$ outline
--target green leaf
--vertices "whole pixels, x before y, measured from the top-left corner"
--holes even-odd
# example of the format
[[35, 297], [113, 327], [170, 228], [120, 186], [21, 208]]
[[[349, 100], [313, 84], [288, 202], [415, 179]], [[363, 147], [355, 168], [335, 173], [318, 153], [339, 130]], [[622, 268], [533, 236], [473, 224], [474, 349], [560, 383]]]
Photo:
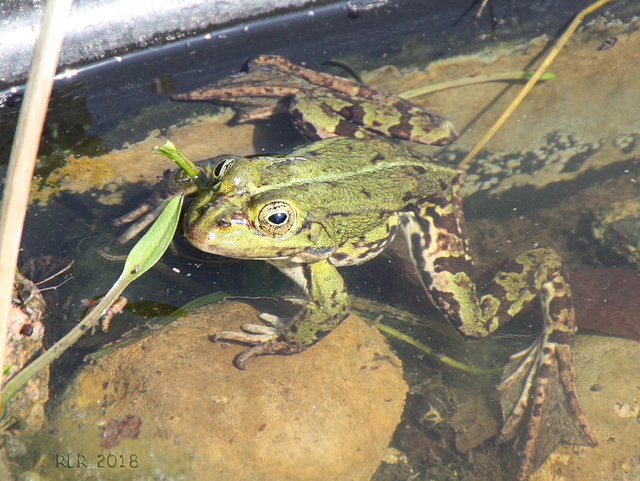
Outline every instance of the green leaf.
[[167, 205], [163, 211], [151, 227], [129, 253], [122, 273], [119, 280], [127, 279], [129, 284], [153, 266], [162, 256], [169, 245], [172, 239], [178, 223], [184, 196], [180, 195], [173, 198]]

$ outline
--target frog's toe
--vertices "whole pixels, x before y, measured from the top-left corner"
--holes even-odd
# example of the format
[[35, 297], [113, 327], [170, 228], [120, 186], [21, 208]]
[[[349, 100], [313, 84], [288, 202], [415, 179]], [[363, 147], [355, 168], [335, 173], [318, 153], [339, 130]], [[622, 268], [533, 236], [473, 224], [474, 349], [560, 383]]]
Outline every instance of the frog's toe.
[[260, 319], [273, 329], [279, 333], [283, 331], [290, 322], [292, 318], [285, 318], [275, 315], [267, 313], [261, 313], [259, 316]]
[[241, 326], [241, 331], [220, 331], [214, 334], [213, 339], [215, 341], [221, 340], [230, 341], [236, 341], [255, 345], [258, 347], [278, 337], [288, 325], [289, 319], [266, 313], [259, 314], [259, 318], [268, 325], [262, 325], [246, 323]]
[[504, 424], [498, 437], [499, 442], [508, 441], [518, 435], [517, 443], [520, 459], [520, 466], [516, 480], [523, 480], [545, 460], [558, 443], [563, 442], [574, 444], [586, 444], [594, 446], [597, 442], [578, 401], [574, 379], [572, 343], [552, 342], [547, 336], [542, 336], [531, 347], [512, 356], [510, 364], [505, 369], [503, 379], [498, 388], [505, 419]]
[[241, 327], [242, 330], [248, 333], [254, 334], [265, 335], [270, 339], [277, 336], [279, 332], [277, 328], [268, 326], [253, 324], [243, 324]]
[[255, 345], [263, 343], [277, 337], [278, 331], [272, 327], [250, 324], [244, 324], [242, 327], [242, 331], [220, 331], [214, 334], [213, 339], [215, 341], [223, 340], [228, 341], [236, 341]]
[[287, 297], [283, 299], [291, 303], [296, 305], [303, 306], [307, 304], [308, 300], [303, 298], [293, 297]]
[[501, 429], [498, 440], [500, 442], [505, 442], [510, 440], [515, 436], [517, 427], [519, 426], [524, 416], [529, 403], [529, 394], [533, 380], [532, 379], [535, 369], [533, 365], [538, 355], [539, 347], [539, 343], [536, 342], [526, 349], [511, 356], [510, 363], [504, 368], [502, 380], [497, 389], [499, 394], [504, 418], [504, 423]]
[[300, 352], [300, 348], [286, 341], [278, 339], [272, 339], [268, 341], [257, 345], [244, 351], [237, 356], [234, 361], [235, 366], [240, 370], [244, 370], [246, 366], [246, 361], [251, 357], [263, 355], [286, 355], [295, 354]]

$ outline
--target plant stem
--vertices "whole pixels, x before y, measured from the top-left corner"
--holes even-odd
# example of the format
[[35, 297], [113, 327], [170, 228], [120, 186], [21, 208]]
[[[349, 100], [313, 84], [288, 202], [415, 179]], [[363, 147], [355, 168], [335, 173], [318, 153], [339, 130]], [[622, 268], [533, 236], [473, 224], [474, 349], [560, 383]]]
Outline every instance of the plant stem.
[[437, 359], [442, 363], [463, 371], [478, 374], [491, 374], [499, 371], [502, 369], [475, 367], [456, 360], [448, 356], [441, 354], [436, 354], [432, 348], [385, 324], [378, 322], [373, 326], [385, 333], [403, 341], [421, 350], [427, 354]]
[[586, 15], [613, 0], [598, 0], [581, 11], [575, 17], [569, 26], [561, 36], [530, 79], [521, 90], [516, 97], [494, 124], [489, 130], [460, 163], [458, 166], [461, 167], [465, 165], [480, 151], [499, 129], [522, 101], [562, 49], [582, 20]]
[[66, 349], [72, 345], [84, 334], [95, 325], [105, 311], [119, 296], [129, 283], [127, 279], [120, 279], [113, 286], [107, 295], [95, 306], [90, 311], [78, 324], [53, 346], [18, 373], [9, 381], [1, 395], [0, 412], [4, 414], [7, 403], [19, 389], [23, 387], [28, 380], [38, 374], [41, 369], [45, 367], [61, 355]]
[[19, 247], [27, 208], [29, 192], [48, 103], [62, 43], [72, 0], [48, 0], [45, 6], [41, 30], [37, 40], [23, 102], [18, 121], [6, 178], [0, 215], [0, 366], [4, 365], [6, 342], [6, 335], [11, 307], [12, 293]]
[[[434, 84], [417, 88], [400, 93], [399, 96], [406, 99], [411, 99], [437, 91], [458, 87], [482, 83], [502, 81], [509, 81], [528, 80], [534, 73], [530, 71], [517, 71], [515, 72], [505, 72], [489, 75], [481, 75], [453, 80]], [[539, 80], [550, 80], [557, 77], [554, 73], [545, 73]]]
[[176, 163], [195, 184], [200, 190], [205, 188], [208, 181], [208, 176], [202, 169], [197, 166], [181, 152], [179, 151], [171, 141], [167, 140], [164, 146], [154, 148], [152, 153], [161, 154], [175, 161]]

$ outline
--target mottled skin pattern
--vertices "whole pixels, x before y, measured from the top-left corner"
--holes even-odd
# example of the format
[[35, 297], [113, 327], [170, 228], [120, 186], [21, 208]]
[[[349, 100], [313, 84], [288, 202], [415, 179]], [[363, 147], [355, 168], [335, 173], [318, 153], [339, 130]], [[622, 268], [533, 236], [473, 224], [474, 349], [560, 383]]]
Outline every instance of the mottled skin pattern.
[[521, 460], [517, 480], [525, 480], [531, 472], [534, 447], [541, 426], [543, 406], [546, 400], [552, 366], [556, 363], [562, 387], [577, 429], [588, 445], [595, 446], [597, 442], [577, 398], [573, 365], [573, 342], [577, 330], [570, 288], [559, 257], [555, 251], [545, 248], [527, 251], [505, 265], [486, 288], [484, 294], [478, 299], [473, 274], [473, 269], [462, 211], [462, 200], [458, 193], [462, 180], [449, 191], [438, 192], [412, 208], [402, 217], [403, 228], [416, 270], [427, 293], [434, 304], [459, 332], [468, 338], [482, 338], [515, 316], [528, 302], [540, 297], [544, 321], [543, 331], [533, 345], [512, 357], [521, 361], [520, 367], [500, 384], [498, 391], [506, 390], [521, 377], [526, 376], [524, 387], [518, 400], [511, 412], [504, 412], [505, 421], [497, 439], [502, 442], [512, 439], [530, 405], [530, 413], [520, 451]]
[[558, 254], [548, 248], [534, 249], [519, 256], [497, 274], [482, 296], [478, 297], [459, 191], [465, 172], [437, 164], [403, 146], [378, 139], [356, 140], [337, 137], [307, 145], [286, 156], [263, 156], [234, 160], [225, 166], [215, 186], [192, 204], [184, 226], [187, 239], [203, 251], [239, 258], [265, 259], [280, 269], [305, 290], [310, 300], [294, 318], [285, 320], [265, 313], [260, 317], [272, 326], [244, 325], [241, 332], [218, 332], [215, 338], [246, 342], [255, 345], [236, 358], [236, 365], [243, 369], [247, 360], [256, 355], [297, 353], [320, 341], [349, 314], [350, 304], [343, 280], [335, 267], [359, 264], [377, 255], [390, 243], [399, 227], [403, 230], [419, 277], [432, 302], [461, 334], [469, 338], [484, 338], [520, 311], [524, 305], [538, 297], [542, 302], [545, 329], [529, 349], [515, 355], [521, 366], [499, 388], [506, 389], [518, 379], [525, 379], [524, 387], [512, 411], [506, 413], [500, 439], [511, 439], [529, 409], [530, 413], [521, 450], [522, 463], [517, 478], [523, 481], [531, 470], [533, 446], [539, 430], [549, 382], [549, 373], [557, 366], [572, 417], [586, 443], [597, 444], [578, 401], [574, 383], [572, 347], [576, 329], [570, 291]]
[[280, 56], [261, 55], [249, 61], [248, 72], [231, 76], [188, 93], [172, 95], [172, 100], [205, 101], [231, 106], [238, 111], [237, 123], [267, 118], [278, 113], [288, 113], [299, 131], [309, 140], [318, 140], [336, 136], [356, 138], [367, 138], [381, 135], [428, 144], [447, 145], [456, 140], [458, 135], [452, 123], [438, 115], [383, 89], [376, 88], [351, 80], [308, 69], [292, 63]]

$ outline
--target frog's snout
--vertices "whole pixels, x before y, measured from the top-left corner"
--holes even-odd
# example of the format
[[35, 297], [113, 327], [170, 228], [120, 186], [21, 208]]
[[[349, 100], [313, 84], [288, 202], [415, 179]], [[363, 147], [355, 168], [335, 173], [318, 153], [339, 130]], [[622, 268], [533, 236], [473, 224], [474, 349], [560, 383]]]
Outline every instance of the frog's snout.
[[243, 226], [252, 227], [253, 224], [249, 218], [245, 213], [233, 213], [235, 214], [221, 216], [215, 223], [217, 228], [223, 230], [231, 228], [234, 224]]
[[222, 212], [215, 216], [209, 215], [205, 215], [200, 211], [197, 217], [188, 219], [186, 230], [187, 234], [195, 236], [203, 232], [213, 232], [218, 231], [222, 233], [227, 233], [237, 227], [245, 227], [252, 228], [253, 224], [246, 213], [238, 212]]

